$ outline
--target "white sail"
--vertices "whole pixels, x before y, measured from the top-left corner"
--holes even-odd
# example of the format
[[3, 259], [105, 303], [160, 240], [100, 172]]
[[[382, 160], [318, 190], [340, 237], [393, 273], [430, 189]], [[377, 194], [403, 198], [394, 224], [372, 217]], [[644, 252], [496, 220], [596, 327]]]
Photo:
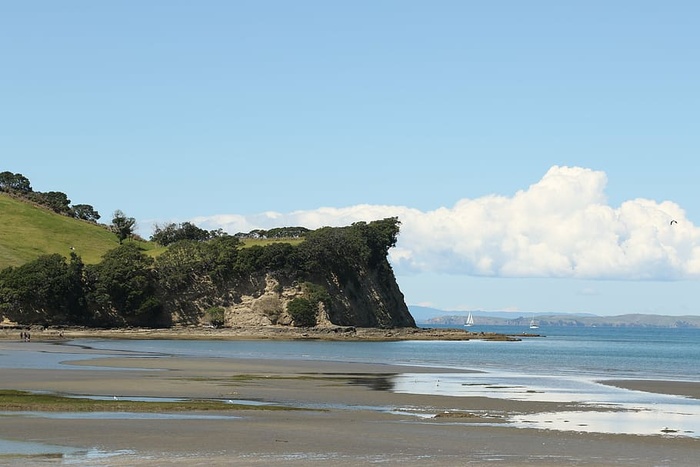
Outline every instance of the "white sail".
[[474, 320], [472, 315], [471, 312], [468, 315], [465, 325], [465, 326], [469, 327], [474, 325]]

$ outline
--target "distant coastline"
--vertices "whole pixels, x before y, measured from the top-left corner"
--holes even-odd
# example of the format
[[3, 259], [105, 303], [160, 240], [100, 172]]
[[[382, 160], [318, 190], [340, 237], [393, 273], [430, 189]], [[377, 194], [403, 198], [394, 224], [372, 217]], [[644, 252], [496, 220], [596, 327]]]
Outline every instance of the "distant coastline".
[[[700, 316], [689, 315], [681, 316], [646, 314], [627, 314], [612, 316], [601, 316], [589, 314], [561, 313], [547, 313], [527, 312], [522, 313], [470, 310], [475, 320], [479, 325], [492, 326], [527, 326], [534, 316], [541, 326], [554, 327], [648, 327], [671, 328], [700, 328]], [[426, 326], [443, 325], [459, 326], [466, 322], [469, 311], [448, 311], [425, 307], [409, 306], [410, 311], [418, 324]]]

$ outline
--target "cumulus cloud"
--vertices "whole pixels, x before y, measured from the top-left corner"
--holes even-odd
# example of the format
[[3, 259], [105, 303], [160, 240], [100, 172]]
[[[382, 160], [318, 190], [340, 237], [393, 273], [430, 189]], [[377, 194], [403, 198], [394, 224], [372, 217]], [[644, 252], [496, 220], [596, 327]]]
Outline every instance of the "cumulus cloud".
[[313, 229], [325, 226], [343, 226], [358, 221], [368, 221], [397, 216], [402, 223], [397, 247], [390, 251], [390, 259], [397, 273], [404, 274], [427, 272], [500, 277], [558, 277], [591, 279], [666, 280], [700, 278], [700, 230], [687, 220], [681, 207], [670, 201], [658, 202], [646, 199], [629, 200], [616, 207], [609, 206], [605, 196], [607, 178], [604, 172], [577, 167], [554, 166], [536, 183], [510, 197], [493, 195], [459, 201], [453, 206], [426, 212], [402, 206], [360, 205], [342, 208], [321, 208], [311, 211], [297, 211], [285, 214], [269, 212], [252, 216], [224, 215], [192, 219], [196, 224], [207, 229], [221, 228], [231, 233], [285, 226], [302, 226]]

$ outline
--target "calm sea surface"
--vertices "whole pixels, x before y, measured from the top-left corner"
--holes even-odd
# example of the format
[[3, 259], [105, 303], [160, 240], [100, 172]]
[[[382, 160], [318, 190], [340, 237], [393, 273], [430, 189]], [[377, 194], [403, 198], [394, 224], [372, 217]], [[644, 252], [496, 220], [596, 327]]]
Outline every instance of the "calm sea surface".
[[700, 381], [700, 329], [632, 328], [581, 328], [543, 327], [536, 330], [520, 327], [475, 327], [470, 330], [516, 334], [527, 332], [536, 332], [544, 337], [527, 337], [518, 342], [494, 342], [473, 340], [458, 342], [435, 341], [369, 342], [280, 341], [207, 341], [161, 340], [76, 340], [73, 344], [89, 346], [95, 349], [116, 350], [185, 356], [286, 359], [300, 359], [433, 366], [449, 369], [465, 369], [485, 371], [491, 373], [504, 372], [543, 376], [583, 376], [600, 379], [662, 379]]

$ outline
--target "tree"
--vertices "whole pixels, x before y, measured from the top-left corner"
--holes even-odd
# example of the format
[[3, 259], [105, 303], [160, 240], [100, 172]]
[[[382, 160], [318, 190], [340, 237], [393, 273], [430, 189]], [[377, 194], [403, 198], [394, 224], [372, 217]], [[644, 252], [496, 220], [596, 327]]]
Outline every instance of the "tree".
[[218, 307], [212, 307], [206, 310], [205, 314], [209, 320], [211, 325], [218, 328], [224, 325], [225, 319], [225, 312], [224, 308], [216, 306]]
[[0, 173], [0, 191], [17, 191], [27, 193], [32, 191], [29, 179], [19, 173], [14, 174], [8, 171], [3, 171], [5, 172]]
[[166, 246], [179, 241], [183, 240], [206, 241], [213, 237], [212, 233], [200, 228], [189, 222], [184, 222], [178, 225], [174, 223], [170, 223], [163, 226], [156, 225], [151, 240], [163, 246]]
[[97, 222], [101, 216], [91, 205], [83, 204], [72, 205], [72, 211], [75, 218], [93, 222]]
[[0, 273], [0, 311], [11, 319], [24, 324], [79, 324], [84, 312], [82, 277], [82, 263], [76, 255], [71, 255], [71, 264], [67, 263], [65, 258], [58, 254], [43, 255], [33, 261], [16, 268], [9, 268]]
[[311, 230], [304, 227], [283, 227], [281, 228], [274, 228], [267, 231], [266, 238], [300, 238], [305, 236]]
[[35, 192], [32, 198], [38, 203], [46, 207], [59, 214], [66, 214], [70, 212], [70, 200], [64, 192], [49, 191], [51, 192]]
[[156, 297], [156, 284], [155, 275], [151, 267], [154, 260], [143, 253], [136, 244], [130, 243], [118, 247], [107, 252], [99, 264], [87, 267], [86, 274], [92, 288], [89, 299], [97, 314], [104, 317], [115, 313], [125, 324], [151, 326], [157, 323], [161, 306]]
[[209, 260], [206, 245], [193, 241], [181, 241], [171, 245], [155, 260], [155, 264], [159, 285], [170, 298], [182, 293], [195, 285], [197, 281], [206, 275]]
[[112, 223], [110, 227], [111, 231], [116, 234], [119, 240], [119, 244], [121, 245], [125, 239], [129, 238], [133, 235], [136, 222], [134, 218], [128, 217], [120, 210], [116, 210], [113, 215]]
[[301, 297], [297, 297], [290, 301], [287, 306], [287, 310], [292, 317], [296, 326], [301, 327], [311, 327], [317, 325], [315, 305], [311, 300]]

